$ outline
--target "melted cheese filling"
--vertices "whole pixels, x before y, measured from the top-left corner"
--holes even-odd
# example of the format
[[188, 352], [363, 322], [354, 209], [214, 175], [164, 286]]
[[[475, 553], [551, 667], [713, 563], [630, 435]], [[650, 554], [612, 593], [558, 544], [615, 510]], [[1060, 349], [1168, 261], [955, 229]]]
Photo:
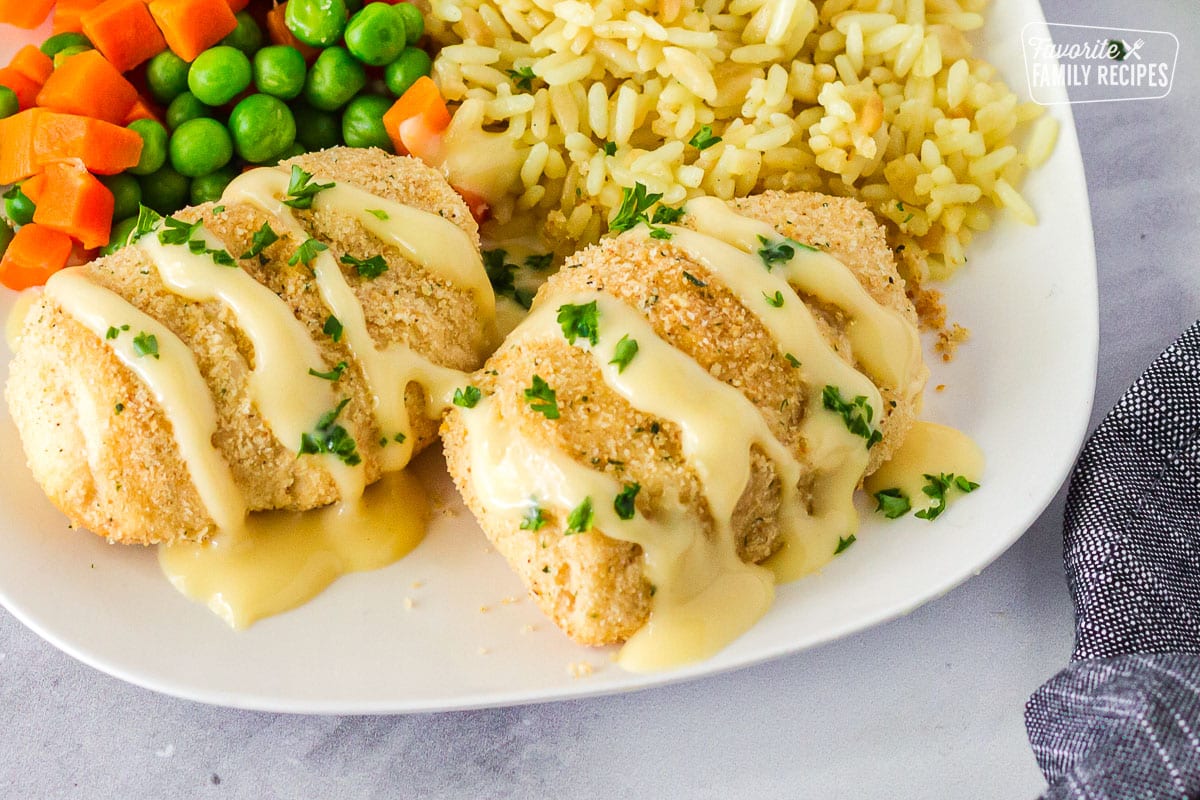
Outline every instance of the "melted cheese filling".
[[[227, 464], [212, 444], [218, 421], [211, 394], [190, 350], [167, 328], [77, 270], [60, 271], [47, 285], [47, 295], [99, 337], [148, 387], [171, 424], [176, 443], [201, 498], [218, 530], [207, 542], [160, 545], [160, 562], [174, 585], [187, 596], [205, 603], [235, 628], [302, 604], [343, 573], [377, 568], [398, 559], [414, 547], [423, 532], [425, 495], [410, 477], [391, 474], [365, 494], [364, 464], [349, 465], [332, 453], [311, 454], [335, 479], [341, 500], [333, 506], [308, 513], [267, 512], [247, 516], [245, 502]], [[144, 250], [167, 290], [195, 302], [216, 302], [227, 308], [254, 349], [248, 387], [252, 402], [279, 443], [297, 451], [303, 437], [342, 400], [333, 383], [310, 374], [327, 370], [319, 349], [288, 303], [245, 271], [216, 263], [210, 254], [178, 244], [162, 244], [155, 231], [132, 245]], [[366, 375], [381, 435], [390, 443], [377, 451], [383, 472], [392, 474], [408, 465], [415, 443], [404, 394], [411, 383], [422, 387], [431, 419], [440, 416], [466, 378], [461, 372], [438, 365], [401, 343], [379, 348], [369, 333], [364, 310], [329, 250], [320, 252], [311, 264], [319, 293], [331, 314], [342, 323], [345, 340]], [[318, 211], [349, 211], [367, 230], [439, 279], [472, 295], [486, 324], [494, 324], [494, 298], [484, 268], [471, 240], [461, 229], [441, 217], [377, 197], [357, 187], [337, 184], [317, 194], [312, 205]], [[276, 169], [257, 169], [239, 176], [226, 190], [222, 201], [251, 203], [273, 216], [272, 224], [303, 241], [309, 236], [284, 201], [290, 176]], [[131, 341], [138, 332], [156, 336], [159, 357], [138, 356]], [[191, 235], [209, 249], [222, 249], [225, 244], [202, 227]], [[109, 327], [128, 325], [129, 334], [108, 338]]]

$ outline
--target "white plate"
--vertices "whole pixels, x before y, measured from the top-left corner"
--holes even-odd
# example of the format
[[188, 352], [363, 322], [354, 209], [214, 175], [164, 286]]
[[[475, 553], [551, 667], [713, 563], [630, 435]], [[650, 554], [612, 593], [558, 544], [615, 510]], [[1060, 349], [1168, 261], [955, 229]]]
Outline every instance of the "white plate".
[[[1085, 181], [1069, 107], [1057, 108], [1063, 130], [1053, 159], [1024, 185], [1043, 221], [1036, 229], [1005, 221], [971, 247], [969, 266], [945, 288], [953, 318], [973, 330], [972, 339], [952, 365], [935, 364], [931, 386], [945, 383], [945, 392], [928, 392], [925, 417], [966, 429], [981, 444], [989, 459], [982, 489], [958, 502], [935, 525], [912, 518], [885, 524], [865, 510], [859, 543], [817, 576], [780, 587], [775, 605], [760, 623], [712, 660], [654, 676], [627, 674], [610, 661], [611, 650], [589, 650], [570, 643], [524, 599], [521, 586], [460, 505], [435, 453], [424, 456], [417, 467], [448, 505], [416, 552], [388, 569], [344, 578], [304, 608], [234, 633], [208, 611], [178, 595], [161, 575], [153, 551], [109, 546], [89, 534], [70, 531], [24, 470], [19, 441], [5, 410], [0, 410], [0, 449], [7, 466], [0, 487], [0, 602], [25, 624], [66, 653], [119, 678], [165, 693], [222, 705], [268, 710], [327, 713], [410, 712], [516, 704], [630, 690], [729, 670], [811, 647], [909, 612], [977, 573], [1013, 543], [1047, 505], [1069, 470], [1086, 427], [1094, 390], [1098, 336], [1095, 262]], [[992, 4], [984, 51], [1018, 92], [1025, 86], [1019, 35], [1024, 25], [1044, 19], [1035, 0], [1009, 0]], [[595, 667], [589, 677], [573, 678], [567, 667], [582, 661]], [[12, 293], [2, 293], [0, 313], [12, 306]]]

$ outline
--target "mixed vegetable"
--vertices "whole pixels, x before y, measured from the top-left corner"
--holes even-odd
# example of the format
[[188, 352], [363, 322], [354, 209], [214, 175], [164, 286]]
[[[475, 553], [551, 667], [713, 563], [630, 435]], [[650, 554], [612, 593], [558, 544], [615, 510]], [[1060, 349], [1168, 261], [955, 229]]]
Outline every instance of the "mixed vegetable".
[[404, 0], [295, 0], [273, 5], [261, 0], [0, 0], [0, 23], [35, 29], [53, 13], [52, 35], [39, 46], [24, 46], [0, 72], [0, 186], [6, 185], [0, 229], [0, 283], [14, 290], [39, 285], [61, 267], [121, 248], [134, 228], [140, 205], [168, 215], [187, 205], [215, 200], [240, 171], [331, 146], [374, 147], [433, 160], [451, 114], [430, 76], [431, 57], [420, 45], [425, 30], [421, 11]]

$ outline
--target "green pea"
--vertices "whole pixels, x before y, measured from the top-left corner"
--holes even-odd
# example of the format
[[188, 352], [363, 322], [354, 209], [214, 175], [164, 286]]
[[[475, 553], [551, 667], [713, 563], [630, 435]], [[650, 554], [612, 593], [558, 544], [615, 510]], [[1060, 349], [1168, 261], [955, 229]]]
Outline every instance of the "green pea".
[[13, 90], [6, 86], [0, 86], [0, 119], [11, 116], [19, 111], [19, 104], [17, 96]]
[[363, 63], [374, 66], [382, 66], [395, 60], [404, 49], [407, 34], [403, 14], [386, 2], [377, 2], [367, 6], [351, 18], [345, 30], [345, 44], [350, 53]]
[[236, 48], [225, 45], [219, 45], [204, 51], [193, 61], [188, 73], [188, 88], [200, 101], [211, 106], [224, 105], [249, 86], [252, 73], [250, 62], [246, 55]]
[[310, 151], [322, 150], [342, 144], [341, 131], [341, 120], [338, 114], [317, 109], [303, 102], [296, 102], [292, 106], [297, 132], [297, 141]]
[[133, 122], [127, 127], [141, 136], [143, 144], [138, 163], [127, 171], [138, 176], [148, 175], [157, 171], [163, 166], [167, 158], [168, 142], [168, 135], [166, 129], [157, 121], [150, 119], [141, 119]]
[[230, 114], [229, 127], [237, 154], [246, 161], [253, 163], [264, 163], [277, 159], [296, 139], [296, 124], [291, 110], [279, 99], [266, 94], [253, 94], [240, 101]]
[[64, 48], [53, 56], [53, 66], [56, 70], [69, 58], [80, 53], [93, 49], [90, 45], [73, 45]]
[[304, 97], [315, 108], [328, 111], [337, 110], [347, 103], [366, 84], [366, 76], [364, 68], [344, 47], [329, 47], [321, 52], [309, 71], [305, 84]]
[[110, 255], [116, 252], [128, 244], [128, 239], [137, 226], [137, 214], [133, 216], [126, 217], [113, 224], [108, 243], [100, 249], [100, 255]]
[[191, 181], [190, 194], [190, 201], [192, 205], [198, 205], [207, 202], [214, 202], [219, 200], [227, 185], [237, 176], [238, 172], [232, 165], [228, 165], [207, 175], [195, 178]]
[[255, 20], [248, 12], [243, 11], [236, 13], [237, 27], [222, 40], [219, 44], [234, 47], [250, 57], [261, 48], [263, 41], [263, 32]]
[[171, 214], [185, 206], [189, 200], [190, 179], [180, 174], [169, 165], [165, 165], [154, 173], [140, 177], [143, 204], [161, 214]]
[[424, 21], [422, 13], [416, 6], [409, 2], [399, 2], [394, 7], [403, 17], [407, 33], [407, 39], [406, 43], [410, 46], [415, 45], [424, 33]]
[[169, 154], [172, 167], [182, 175], [193, 178], [208, 174], [226, 165], [233, 156], [233, 145], [229, 131], [218, 121], [206, 117], [187, 121], [172, 133], [169, 143]]
[[384, 75], [387, 88], [397, 97], [403, 95], [418, 78], [430, 74], [432, 64], [431, 59], [427, 52], [420, 48], [412, 47], [407, 47], [396, 60], [386, 66]]
[[0, 256], [3, 256], [12, 240], [14, 236], [14, 232], [10, 225], [4, 220], [0, 218]]
[[342, 133], [346, 145], [353, 147], [377, 147], [394, 153], [394, 147], [386, 131], [382, 118], [393, 103], [389, 98], [377, 95], [360, 95], [352, 100], [346, 107], [342, 117]]
[[190, 91], [185, 91], [170, 102], [166, 112], [166, 124], [172, 131], [188, 120], [205, 117], [212, 118], [215, 114], [215, 109], [203, 103]]
[[34, 203], [22, 190], [19, 185], [14, 186], [4, 193], [4, 208], [6, 217], [14, 224], [19, 225], [29, 224], [33, 221], [33, 217], [36, 207]]
[[347, 11], [345, 0], [289, 0], [286, 6], [285, 17], [285, 25], [300, 42], [316, 47], [327, 47], [336, 43], [341, 37], [346, 25]]
[[110, 190], [114, 198], [113, 219], [120, 219], [137, 215], [139, 206], [141, 202], [141, 188], [139, 182], [133, 175], [124, 173], [100, 177], [101, 182]]
[[52, 58], [67, 47], [80, 46], [87, 48], [93, 47], [90, 41], [84, 34], [76, 32], [63, 32], [50, 37], [41, 44], [40, 49], [44, 55]]
[[150, 59], [146, 69], [146, 80], [152, 94], [160, 103], [169, 103], [188, 90], [187, 78], [190, 64], [169, 50], [164, 50]]
[[302, 54], [294, 47], [283, 45], [276, 45], [263, 48], [255, 54], [253, 64], [254, 83], [259, 92], [286, 100], [296, 98], [303, 90], [307, 68]]

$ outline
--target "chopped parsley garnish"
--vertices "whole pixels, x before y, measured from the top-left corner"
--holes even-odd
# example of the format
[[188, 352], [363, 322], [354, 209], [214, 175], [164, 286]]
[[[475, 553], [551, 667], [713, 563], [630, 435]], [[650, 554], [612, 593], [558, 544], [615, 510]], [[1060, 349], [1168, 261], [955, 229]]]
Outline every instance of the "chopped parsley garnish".
[[168, 245], [186, 245], [195, 235], [203, 223], [199, 220], [190, 224], [169, 215], [164, 221], [164, 226], [157, 236], [161, 244]]
[[873, 495], [877, 503], [876, 511], [883, 514], [887, 519], [896, 519], [907, 513], [911, 508], [911, 502], [908, 496], [899, 488], [892, 488], [879, 491]]
[[482, 250], [482, 260], [489, 280], [496, 294], [505, 294], [514, 290], [514, 272], [517, 266], [507, 262], [507, 251], [503, 249]]
[[118, 401], [114, 406], [114, 412], [117, 414], [121, 414], [125, 408], [124, 404]]
[[341, 361], [327, 372], [320, 372], [314, 369], [310, 368], [308, 372], [309, 375], [330, 381], [337, 381], [348, 367], [347, 362]]
[[554, 253], [546, 253], [544, 254], [531, 254], [524, 259], [524, 266], [533, 270], [542, 271], [550, 268], [553, 262]]
[[706, 124], [701, 126], [695, 135], [689, 141], [690, 145], [702, 151], [719, 143], [723, 138], [713, 135], [713, 130], [711, 126]]
[[310, 209], [317, 194], [322, 191], [334, 187], [334, 183], [321, 184], [313, 183], [313, 176], [294, 164], [291, 169], [290, 179], [284, 204], [297, 209]]
[[529, 403], [532, 410], [543, 414], [547, 419], [554, 420], [560, 418], [560, 413], [557, 402], [556, 393], [539, 375], [533, 375], [531, 387], [524, 389], [524, 399]]
[[790, 365], [792, 367], [797, 369], [801, 367], [801, 363], [793, 354], [789, 353], [785, 353], [784, 357]]
[[453, 398], [453, 404], [465, 408], [474, 408], [482, 397], [482, 391], [473, 385], [469, 385], [465, 387], [456, 389]]
[[954, 488], [965, 494], [973, 491], [978, 488], [979, 484], [952, 473], [940, 473], [939, 475], [923, 474], [927, 482], [921, 491], [931, 498], [931, 504], [925, 509], [915, 512], [914, 516], [931, 521], [937, 518], [945, 509], [947, 505], [947, 493]]
[[825, 409], [841, 415], [848, 430], [852, 433], [865, 438], [868, 449], [872, 447], [882, 439], [881, 432], [871, 427], [874, 412], [865, 396], [857, 396], [850, 403], [843, 399], [838, 388], [827, 384], [822, 393], [823, 405]]
[[378, 209], [365, 209], [366, 213], [370, 214], [382, 221], [386, 221], [390, 219], [389, 215], [384, 210]]
[[359, 276], [368, 279], [375, 279], [388, 270], [388, 265], [381, 255], [376, 255], [366, 259], [359, 259], [349, 254], [343, 254], [340, 259], [341, 263], [353, 266]]
[[132, 343], [134, 353], [139, 357], [150, 356], [156, 359], [160, 358], [158, 343], [156, 336], [152, 334], [142, 331], [135, 336]]
[[226, 250], [207, 247], [207, 243], [200, 237], [200, 233], [203, 229], [203, 220], [198, 220], [192, 223], [188, 223], [168, 215], [163, 221], [163, 227], [158, 234], [159, 242], [164, 245], [173, 245], [186, 246], [192, 254], [206, 254], [218, 265], [230, 267], [235, 267], [236, 263]]
[[575, 508], [568, 515], [565, 535], [579, 534], [588, 531], [593, 527], [594, 511], [591, 498], [587, 497]]
[[616, 215], [610, 223], [610, 230], [620, 232], [626, 231], [631, 229], [641, 222], [649, 223], [646, 212], [663, 197], [661, 193], [648, 193], [646, 187], [638, 181], [633, 188], [623, 187], [622, 192], [622, 200]]
[[617, 150], [617, 146], [615, 142], [608, 141], [603, 144], [603, 150], [606, 156], [614, 156]]
[[633, 518], [635, 514], [635, 499], [640, 490], [640, 485], [637, 483], [628, 483], [623, 486], [622, 491], [615, 497], [613, 507], [619, 518], [623, 520], [629, 520]]
[[638, 352], [639, 346], [637, 341], [629, 338], [628, 334], [623, 336], [614, 349], [614, 356], [608, 363], [618, 365], [618, 373], [623, 372]]
[[532, 91], [532, 81], [537, 77], [531, 66], [524, 66], [516, 69], [511, 69], [507, 70], [508, 76], [513, 79], [514, 86], [521, 91]]
[[763, 295], [770, 306], [777, 308], [781, 308], [784, 303], [784, 298], [781, 291], [777, 290], [773, 295], [767, 295], [764, 291]]
[[583, 305], [565, 304], [559, 307], [556, 319], [569, 343], [574, 344], [577, 338], [585, 338], [594, 346], [598, 341], [598, 312], [596, 300]]
[[119, 327], [110, 326], [107, 330], [105, 338], [108, 340], [116, 339], [121, 332], [127, 331], [131, 328], [128, 324], [124, 324]]
[[139, 211], [134, 230], [128, 241], [135, 242], [142, 237], [151, 233], [156, 227], [162, 219], [162, 216], [152, 209], [144, 205], [139, 205]]
[[278, 241], [279, 237], [271, 227], [269, 222], [264, 222], [261, 228], [253, 235], [251, 247], [239, 257], [243, 259], [249, 259], [260, 255], [265, 248]]
[[757, 252], [769, 272], [776, 263], [786, 263], [792, 260], [798, 250], [804, 250], [816, 252], [817, 248], [802, 244], [793, 240], [785, 238], [773, 243], [766, 237], [759, 234], [758, 239], [763, 246]]
[[543, 511], [535, 502], [526, 511], [519, 526], [521, 530], [538, 531], [546, 524], [547, 520]]
[[664, 228], [650, 228], [650, 238], [661, 240], [668, 240], [672, 238], [672, 233]]
[[324, 334], [328, 335], [335, 342], [339, 342], [343, 334], [343, 326], [335, 316], [331, 315], [326, 319], [322, 329]]
[[856, 536], [852, 533], [849, 537], [843, 538], [839, 537], [839, 541], [834, 553], [834, 555], [839, 555], [851, 546], [856, 540]]
[[357, 452], [356, 442], [343, 426], [336, 424], [336, 419], [351, 400], [347, 396], [334, 409], [322, 415], [313, 431], [302, 434], [299, 454], [332, 454], [349, 466], [354, 466], [361, 463], [361, 458]]
[[287, 262], [290, 267], [302, 263], [307, 266], [316, 258], [319, 253], [328, 249], [327, 245], [314, 238], [310, 238], [303, 242], [300, 246]]
[[393, 441], [397, 443], [404, 443], [408, 437], [403, 433], [398, 433], [393, 437]]
[[698, 287], [703, 288], [708, 285], [706, 282], [699, 279], [687, 271], [683, 271], [682, 274], [685, 279], [690, 283]]
[[685, 212], [683, 208], [673, 208], [660, 205], [655, 211], [651, 221], [652, 224], [672, 224], [679, 221], [683, 217]]

